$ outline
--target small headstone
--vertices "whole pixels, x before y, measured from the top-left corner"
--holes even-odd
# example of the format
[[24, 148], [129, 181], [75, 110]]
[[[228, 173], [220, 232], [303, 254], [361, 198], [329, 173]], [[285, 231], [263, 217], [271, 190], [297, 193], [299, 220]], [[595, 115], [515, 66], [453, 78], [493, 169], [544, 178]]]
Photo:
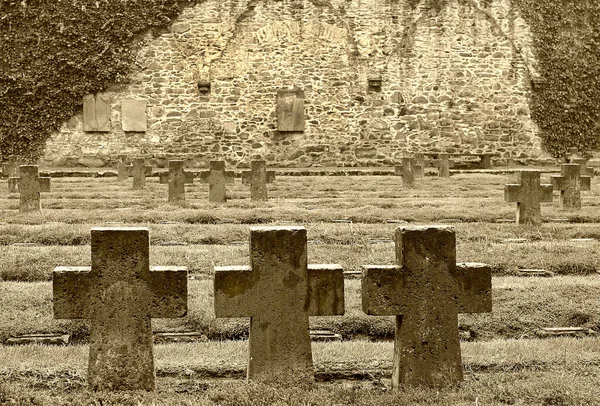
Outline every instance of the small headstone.
[[13, 177], [14, 178], [18, 178], [19, 176], [20, 159], [14, 155], [10, 155], [7, 157], [7, 161], [2, 163], [2, 172], [5, 177], [9, 178]]
[[130, 176], [131, 168], [127, 163], [127, 155], [118, 155], [117, 170], [117, 177], [119, 181], [122, 181], [126, 180]]
[[414, 166], [415, 164], [413, 158], [405, 157], [403, 158], [402, 173], [402, 182], [404, 188], [414, 188], [414, 181], [415, 177], [414, 172]]
[[179, 204], [185, 201], [185, 183], [193, 183], [193, 174], [184, 171], [184, 160], [169, 160], [168, 165], [169, 169], [168, 176], [168, 201], [173, 204]]
[[90, 333], [88, 381], [92, 389], [107, 390], [154, 390], [155, 386], [151, 318], [163, 318], [184, 317], [187, 312], [187, 269], [180, 267], [155, 267], [151, 269], [149, 265], [149, 233], [147, 228], [94, 228], [91, 232], [91, 267], [57, 267], [53, 273], [53, 295], [54, 317], [58, 319], [90, 319]]
[[152, 173], [152, 166], [146, 165], [144, 158], [135, 158], [133, 164], [132, 172], [133, 178], [133, 190], [140, 190], [144, 189], [146, 181], [146, 176], [149, 176], [148, 172]]
[[542, 222], [540, 202], [552, 202], [553, 198], [552, 193], [552, 185], [540, 184], [540, 171], [520, 171], [518, 174], [518, 184], [509, 184], [505, 185], [505, 201], [508, 203], [517, 203], [516, 224], [523, 224], [540, 225]]
[[19, 211], [24, 212], [41, 211], [40, 197], [40, 193], [42, 190], [42, 184], [49, 185], [46, 181], [40, 181], [38, 165], [21, 165], [20, 168], [19, 188], [20, 196], [20, 202]]
[[595, 173], [594, 168], [587, 167], [588, 160], [585, 158], [571, 158], [570, 160], [569, 158], [569, 163], [575, 164], [579, 165], [581, 169], [580, 173], [583, 175], [589, 176], [590, 177], [594, 177]]
[[338, 265], [307, 265], [307, 238], [306, 229], [302, 227], [258, 227], [251, 229], [250, 242], [250, 257], [251, 267], [216, 267], [214, 283], [214, 306], [216, 317], [250, 317], [248, 380], [266, 381], [289, 385], [314, 381], [313, 366], [309, 330], [309, 316], [340, 315], [344, 313], [344, 290], [343, 269]]
[[425, 157], [423, 153], [417, 153], [413, 156], [414, 162], [414, 167], [413, 165], [414, 174], [414, 178], [420, 178], [424, 177], [425, 159]]
[[438, 175], [439, 177], [448, 178], [450, 175], [450, 163], [449, 154], [447, 153], [440, 153], [436, 162], [435, 163], [438, 169]]
[[256, 161], [251, 161], [251, 171], [246, 171], [242, 172], [242, 183], [250, 184], [251, 194], [251, 200], [259, 200], [264, 201], [268, 200], [268, 196], [267, 183], [272, 183], [275, 179], [275, 171], [267, 171], [266, 165], [266, 161], [262, 160], [258, 160]]
[[590, 190], [591, 186], [591, 178], [588, 176], [580, 176], [581, 167], [577, 164], [563, 164], [561, 167], [561, 176], [552, 175], [551, 179], [554, 190], [559, 190], [561, 193], [561, 207], [564, 209], [573, 210], [577, 210], [581, 208], [581, 199], [580, 194], [581, 190]]
[[491, 267], [483, 264], [456, 264], [456, 232], [450, 227], [414, 227], [404, 226], [396, 229], [396, 265], [369, 265], [363, 267], [362, 284], [362, 307], [365, 314], [379, 316], [396, 316], [396, 325], [392, 387], [398, 390], [402, 385], [440, 387], [457, 383], [463, 380], [458, 327], [458, 314], [490, 312], [492, 308]]
[[226, 194], [226, 180], [225, 161], [210, 161], [210, 170], [201, 173], [201, 178], [206, 180], [209, 185], [209, 201], [216, 203], [226, 203], [227, 199]]

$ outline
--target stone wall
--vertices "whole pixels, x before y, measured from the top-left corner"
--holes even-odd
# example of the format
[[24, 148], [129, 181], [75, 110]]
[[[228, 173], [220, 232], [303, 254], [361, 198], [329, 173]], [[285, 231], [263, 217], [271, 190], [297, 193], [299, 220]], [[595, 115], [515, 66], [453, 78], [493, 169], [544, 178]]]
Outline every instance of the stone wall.
[[[233, 165], [247, 165], [250, 159], [259, 156], [278, 166], [334, 166], [387, 165], [398, 162], [403, 154], [420, 151], [475, 152], [498, 152], [502, 157], [525, 158], [543, 154], [528, 107], [531, 76], [536, 74], [536, 62], [532, 55], [531, 32], [509, 0], [449, 0], [439, 9], [424, 1], [414, 8], [415, 0], [208, 0], [185, 10], [169, 31], [155, 38], [147, 37], [139, 56], [138, 67], [127, 87], [110, 89], [104, 94], [110, 101], [110, 132], [83, 132], [82, 114], [72, 118], [48, 141], [44, 161], [57, 166], [78, 163], [94, 167], [115, 159], [118, 153], [154, 157], [160, 165], [165, 157], [187, 157], [189, 166], [205, 166], [208, 159], [223, 158]], [[277, 91], [283, 89], [301, 89], [304, 93], [304, 132], [277, 131]], [[123, 132], [121, 121], [121, 101], [125, 99], [147, 100], [147, 132]], [[200, 86], [211, 86], [208, 93], [198, 91]]]

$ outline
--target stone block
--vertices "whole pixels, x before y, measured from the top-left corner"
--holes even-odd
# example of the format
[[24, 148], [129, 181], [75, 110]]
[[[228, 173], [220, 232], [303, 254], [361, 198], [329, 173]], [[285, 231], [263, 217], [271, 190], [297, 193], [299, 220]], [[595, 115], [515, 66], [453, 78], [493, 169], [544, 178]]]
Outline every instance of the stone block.
[[304, 108], [304, 91], [297, 89], [292, 90], [278, 90], [277, 95], [277, 114], [278, 130], [282, 132], [297, 132], [304, 131], [305, 127]]
[[124, 132], [143, 132], [147, 131], [147, 122], [146, 107], [147, 103], [146, 100], [138, 100], [126, 99], [121, 101], [122, 113], [121, 111], [122, 120], [122, 127]]

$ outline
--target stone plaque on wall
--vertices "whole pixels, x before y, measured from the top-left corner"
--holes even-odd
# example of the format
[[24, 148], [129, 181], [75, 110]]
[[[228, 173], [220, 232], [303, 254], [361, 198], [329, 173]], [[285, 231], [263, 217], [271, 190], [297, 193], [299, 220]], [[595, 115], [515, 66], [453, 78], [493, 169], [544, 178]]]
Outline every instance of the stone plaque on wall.
[[281, 131], [304, 131], [305, 127], [304, 108], [304, 91], [297, 89], [292, 90], [278, 90], [277, 95], [277, 108], [278, 130]]
[[146, 100], [134, 100], [128, 99], [126, 100], [122, 100], [121, 107], [122, 105], [122, 121], [123, 131], [130, 132], [143, 132], [147, 130], [146, 104], [147, 104]]
[[110, 98], [105, 95], [101, 95], [95, 96], [90, 94], [83, 97], [83, 121], [84, 131], [89, 132], [110, 132]]

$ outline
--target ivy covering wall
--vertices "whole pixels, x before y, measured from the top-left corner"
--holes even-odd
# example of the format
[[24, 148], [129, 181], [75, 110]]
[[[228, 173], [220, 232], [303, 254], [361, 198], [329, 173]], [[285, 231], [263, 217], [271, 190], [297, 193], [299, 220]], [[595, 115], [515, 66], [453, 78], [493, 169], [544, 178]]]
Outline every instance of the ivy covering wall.
[[532, 118], [540, 128], [544, 148], [555, 156], [561, 156], [569, 146], [575, 146], [584, 151], [600, 146], [600, 3], [596, 0], [513, 0], [532, 29], [534, 37], [534, 46], [539, 66], [539, 79], [534, 78], [534, 84], [531, 105]]
[[[49, 136], [80, 109], [83, 95], [101, 91], [112, 85], [125, 83], [129, 72], [135, 67], [135, 58], [141, 34], [151, 30], [159, 34], [184, 8], [202, 0], [0, 0], [0, 157], [15, 153], [33, 160], [40, 155]], [[596, 0], [512, 0], [533, 29], [540, 81], [536, 78], [531, 105], [532, 117], [539, 126], [545, 149], [558, 156], [571, 145], [587, 151], [600, 145], [600, 3]], [[439, 9], [447, 0], [408, 0], [413, 7], [423, 2]]]
[[0, 0], [0, 157], [17, 154], [27, 159], [35, 159], [40, 155], [48, 137], [81, 108], [82, 96], [89, 93], [96, 93], [114, 84], [124, 83], [134, 64], [139, 35], [150, 30], [158, 32], [168, 26], [184, 7], [198, 2], [192, 0]]

